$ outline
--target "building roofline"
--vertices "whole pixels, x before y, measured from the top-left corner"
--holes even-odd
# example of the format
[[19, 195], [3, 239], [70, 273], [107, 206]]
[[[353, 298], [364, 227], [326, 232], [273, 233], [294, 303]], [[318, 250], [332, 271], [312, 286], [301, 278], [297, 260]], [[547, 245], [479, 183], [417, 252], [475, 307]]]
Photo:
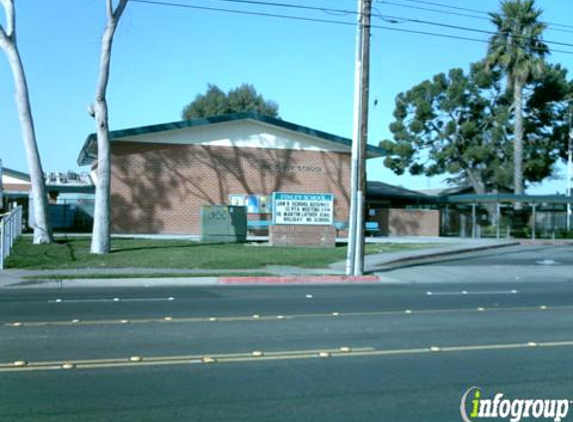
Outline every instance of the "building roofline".
[[7, 175], [7, 176], [19, 178], [23, 179], [29, 182], [31, 181], [30, 175], [26, 173], [5, 167], [3, 167], [2, 170], [3, 174]]
[[[289, 122], [273, 117], [254, 112], [241, 112], [231, 114], [188, 120], [123, 129], [110, 132], [110, 140], [131, 136], [148, 134], [193, 127], [197, 127], [241, 120], [252, 120], [256, 121], [321, 139], [346, 146], [351, 147], [352, 140], [343, 137]], [[97, 139], [95, 133], [91, 133], [87, 137], [78, 157], [77, 163], [81, 166], [90, 164], [97, 158]], [[369, 158], [381, 157], [385, 155], [385, 150], [369, 145], [367, 148]]]

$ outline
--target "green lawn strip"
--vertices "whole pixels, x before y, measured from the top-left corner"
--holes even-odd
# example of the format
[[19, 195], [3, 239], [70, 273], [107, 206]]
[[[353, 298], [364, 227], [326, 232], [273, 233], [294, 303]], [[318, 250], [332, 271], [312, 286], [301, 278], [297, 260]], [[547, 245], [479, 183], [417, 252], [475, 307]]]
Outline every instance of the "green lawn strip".
[[271, 273], [259, 272], [226, 272], [222, 273], [218, 272], [219, 273], [116, 273], [96, 274], [92, 273], [78, 274], [58, 274], [36, 275], [22, 277], [22, 279], [29, 281], [66, 280], [83, 279], [128, 279], [151, 278], [185, 278], [218, 277], [270, 277], [275, 275]]
[[[45, 245], [32, 245], [32, 238], [24, 237], [17, 240], [6, 263], [6, 268], [31, 269], [58, 269], [138, 268], [201, 269], [214, 270], [237, 269], [258, 269], [270, 265], [292, 266], [306, 268], [323, 268], [333, 262], [344, 260], [346, 256], [346, 246], [331, 248], [277, 247], [247, 244], [205, 244], [186, 240], [112, 239], [112, 253], [104, 255], [89, 254], [90, 238], [58, 238], [57, 242]], [[394, 252], [415, 249], [437, 244], [367, 244], [366, 253]]]

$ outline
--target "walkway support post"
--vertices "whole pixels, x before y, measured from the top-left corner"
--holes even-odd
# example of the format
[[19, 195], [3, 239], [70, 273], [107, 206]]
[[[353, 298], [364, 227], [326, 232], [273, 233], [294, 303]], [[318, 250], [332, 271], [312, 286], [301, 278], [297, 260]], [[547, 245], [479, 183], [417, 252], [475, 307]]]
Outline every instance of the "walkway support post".
[[500, 236], [500, 204], [498, 199], [496, 202], [496, 239], [499, 240]]
[[532, 209], [532, 240], [535, 241], [536, 237], [536, 204], [534, 201]]
[[474, 203], [472, 203], [472, 238], [476, 238], [476, 204]]

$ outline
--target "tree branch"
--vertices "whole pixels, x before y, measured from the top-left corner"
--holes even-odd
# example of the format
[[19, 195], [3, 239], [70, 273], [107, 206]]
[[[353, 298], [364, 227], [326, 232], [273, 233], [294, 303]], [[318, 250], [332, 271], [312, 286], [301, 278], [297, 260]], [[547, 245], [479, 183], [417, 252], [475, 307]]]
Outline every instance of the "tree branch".
[[13, 0], [0, 0], [4, 8], [6, 19], [6, 31], [0, 26], [1, 31], [3, 40], [3, 42], [5, 37], [8, 40], [15, 41], [15, 12], [14, 7]]
[[106, 6], [107, 16], [108, 20], [113, 18], [113, 0], [107, 0], [106, 2]]
[[128, 0], [120, 0], [114, 12], [113, 13], [113, 17], [115, 20], [119, 20], [127, 4]]

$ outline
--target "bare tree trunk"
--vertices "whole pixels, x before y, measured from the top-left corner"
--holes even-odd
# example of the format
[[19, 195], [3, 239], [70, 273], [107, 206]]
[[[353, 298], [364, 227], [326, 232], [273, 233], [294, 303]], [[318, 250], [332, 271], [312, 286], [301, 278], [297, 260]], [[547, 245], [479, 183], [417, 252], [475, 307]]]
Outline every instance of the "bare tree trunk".
[[101, 254], [110, 253], [110, 196], [111, 180], [110, 145], [108, 121], [108, 112], [106, 98], [106, 93], [109, 76], [112, 42], [117, 25], [126, 5], [128, 0], [120, 0], [117, 6], [113, 11], [112, 0], [107, 0], [107, 24], [102, 39], [98, 85], [97, 85], [95, 102], [91, 107], [90, 112], [95, 119], [96, 125], [98, 149], [97, 176], [94, 215], [94, 221], [91, 248], [91, 253]]
[[31, 190], [34, 214], [34, 228], [33, 244], [51, 243], [53, 239], [50, 225], [44, 175], [38, 150], [29, 97], [28, 89], [23, 66], [16, 43], [15, 20], [15, 12], [12, 0], [1, 0], [5, 10], [7, 26], [6, 31], [0, 26], [0, 48], [5, 52], [13, 74], [15, 85], [15, 99], [18, 111], [31, 181]]

